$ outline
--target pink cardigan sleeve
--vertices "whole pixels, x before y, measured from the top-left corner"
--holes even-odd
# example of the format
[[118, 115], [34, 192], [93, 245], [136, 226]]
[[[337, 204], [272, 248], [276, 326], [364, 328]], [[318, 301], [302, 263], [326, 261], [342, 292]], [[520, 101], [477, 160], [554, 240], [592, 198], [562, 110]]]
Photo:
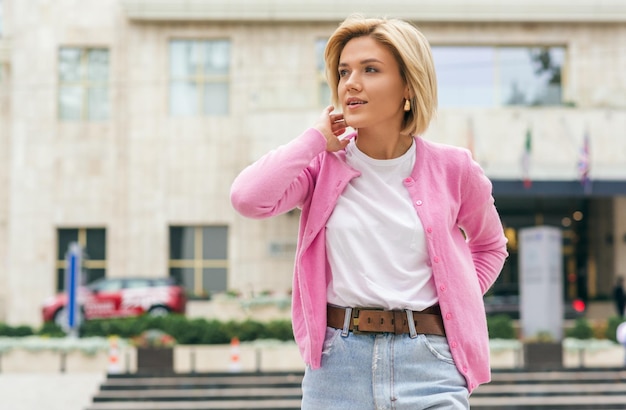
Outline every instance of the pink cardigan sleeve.
[[476, 270], [481, 290], [483, 294], [492, 286], [499, 274], [508, 255], [506, 248], [507, 239], [504, 235], [503, 226], [495, 206], [492, 194], [492, 185], [478, 164], [469, 158], [470, 163], [469, 170], [466, 180], [463, 184], [461, 206], [458, 217], [458, 224], [466, 234], [468, 244]]
[[269, 152], [245, 169], [236, 177], [231, 186], [230, 198], [234, 209], [244, 216], [257, 219], [266, 218], [286, 212], [301, 205], [312, 191], [314, 186], [314, 177], [310, 167], [312, 162], [326, 147], [326, 141], [323, 135], [315, 129], [311, 128], [289, 143]]

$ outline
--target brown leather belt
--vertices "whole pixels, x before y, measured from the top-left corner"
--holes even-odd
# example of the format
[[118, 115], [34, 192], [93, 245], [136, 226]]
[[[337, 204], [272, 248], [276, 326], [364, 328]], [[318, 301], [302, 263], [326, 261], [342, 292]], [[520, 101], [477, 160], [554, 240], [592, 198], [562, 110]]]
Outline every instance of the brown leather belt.
[[[384, 333], [405, 334], [410, 333], [410, 330], [407, 312], [403, 310], [386, 310], [367, 308], [352, 308], [349, 319], [349, 330], [355, 333]], [[439, 306], [435, 305], [422, 311], [411, 311], [415, 327], [416, 333], [445, 336], [445, 331]], [[348, 309], [331, 305], [327, 305], [327, 326], [338, 329], [343, 329], [346, 318], [346, 312]]]

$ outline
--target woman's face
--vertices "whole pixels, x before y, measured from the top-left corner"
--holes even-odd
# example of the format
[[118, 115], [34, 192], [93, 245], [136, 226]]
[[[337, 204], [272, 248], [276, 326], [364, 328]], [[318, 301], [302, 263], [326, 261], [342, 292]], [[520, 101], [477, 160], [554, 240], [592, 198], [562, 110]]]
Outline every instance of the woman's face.
[[350, 39], [341, 52], [338, 69], [339, 73], [338, 95], [346, 123], [353, 128], [360, 129], [376, 126], [392, 127], [396, 129], [402, 126], [405, 99], [409, 98], [409, 91], [400, 74], [399, 66], [391, 51], [372, 38], [367, 36]]

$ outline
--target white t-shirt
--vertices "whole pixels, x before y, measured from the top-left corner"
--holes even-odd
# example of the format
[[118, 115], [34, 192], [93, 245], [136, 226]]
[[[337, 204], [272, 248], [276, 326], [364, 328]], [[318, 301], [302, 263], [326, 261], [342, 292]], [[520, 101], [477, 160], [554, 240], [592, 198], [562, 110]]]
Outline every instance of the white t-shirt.
[[353, 139], [347, 147], [347, 164], [361, 172], [361, 176], [351, 180], [339, 199], [326, 225], [326, 241], [327, 253], [332, 273], [332, 278], [327, 288], [327, 302], [340, 306], [422, 310], [436, 303], [437, 297], [429, 261], [424, 230], [413, 206], [403, 180], [411, 174], [415, 161], [415, 142], [403, 156], [388, 160], [379, 160], [369, 157], [358, 149]]

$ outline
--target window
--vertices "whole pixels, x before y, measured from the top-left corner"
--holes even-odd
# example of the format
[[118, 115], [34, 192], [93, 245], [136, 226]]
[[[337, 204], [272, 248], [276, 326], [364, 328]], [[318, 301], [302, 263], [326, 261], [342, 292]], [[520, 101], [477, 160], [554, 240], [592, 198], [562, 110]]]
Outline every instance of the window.
[[227, 115], [229, 111], [229, 80], [230, 58], [230, 42], [226, 40], [172, 40], [170, 44], [170, 112], [172, 116]]
[[94, 120], [94, 121], [105, 120], [109, 118], [108, 76], [109, 68], [109, 50], [102, 48], [60, 48], [59, 53], [59, 119], [67, 121]]
[[227, 290], [227, 273], [228, 263], [227, 258], [228, 226], [171, 226], [170, 231], [169, 272], [172, 277], [187, 290], [189, 296], [206, 297], [213, 293], [220, 292]]
[[325, 61], [324, 56], [325, 48], [327, 43], [327, 39], [318, 39], [315, 44], [316, 56], [317, 77], [318, 89], [318, 94], [319, 102], [320, 106], [326, 107], [332, 103], [331, 100], [332, 96], [331, 91], [326, 80], [325, 69]]
[[480, 106], [484, 107], [517, 105], [528, 106], [537, 106], [560, 105], [562, 101], [562, 71], [565, 58], [565, 49], [561, 47], [470, 47], [434, 46], [432, 50], [438, 79], [439, 101], [441, 107], [464, 106]]
[[121, 291], [124, 287], [122, 279], [109, 279], [105, 280], [102, 280], [94, 284], [91, 288], [93, 291], [102, 292], [117, 292]]
[[57, 276], [57, 283], [56, 290], [61, 291], [65, 290], [65, 286], [66, 254], [69, 248], [70, 243], [75, 242], [79, 244], [83, 250], [83, 274], [80, 284], [88, 284], [96, 280], [106, 276], [106, 230], [103, 228], [59, 228], [57, 231], [57, 260], [56, 264]]
[[134, 289], [150, 287], [151, 285], [151, 281], [147, 279], [129, 279], [125, 281], [124, 289], [125, 288], [130, 289]]

